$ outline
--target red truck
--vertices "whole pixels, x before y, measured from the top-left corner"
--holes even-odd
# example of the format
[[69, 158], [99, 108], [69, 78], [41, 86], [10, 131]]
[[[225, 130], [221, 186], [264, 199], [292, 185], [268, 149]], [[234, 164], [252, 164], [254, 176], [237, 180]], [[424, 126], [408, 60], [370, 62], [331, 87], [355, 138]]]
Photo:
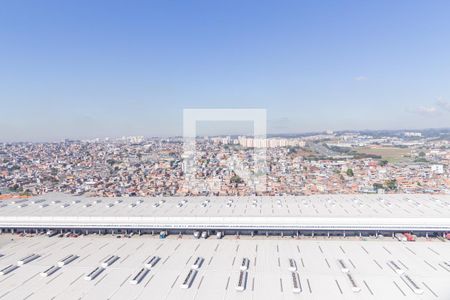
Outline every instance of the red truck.
[[409, 233], [403, 233], [404, 235], [407, 239], [407, 241], [414, 241], [416, 240], [415, 236]]

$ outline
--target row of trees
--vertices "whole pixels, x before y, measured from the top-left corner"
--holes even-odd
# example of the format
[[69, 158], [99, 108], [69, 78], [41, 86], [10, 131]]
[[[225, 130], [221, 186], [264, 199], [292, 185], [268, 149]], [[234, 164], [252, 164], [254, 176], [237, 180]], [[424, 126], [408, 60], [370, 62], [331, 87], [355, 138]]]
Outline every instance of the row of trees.
[[374, 190], [384, 189], [385, 190], [390, 191], [394, 191], [398, 189], [398, 184], [396, 179], [392, 179], [385, 181], [383, 185], [383, 183], [374, 183], [373, 186]]

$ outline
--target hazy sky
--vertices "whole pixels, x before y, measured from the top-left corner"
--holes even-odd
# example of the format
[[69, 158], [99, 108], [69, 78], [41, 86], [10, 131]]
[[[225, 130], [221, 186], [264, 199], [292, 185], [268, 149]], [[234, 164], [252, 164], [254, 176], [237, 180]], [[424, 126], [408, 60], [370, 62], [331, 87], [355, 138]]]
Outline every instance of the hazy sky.
[[269, 132], [289, 133], [319, 130], [450, 127], [450, 1], [241, 1], [191, 1], [187, 0], [155, 1], [19, 1], [0, 2], [0, 141], [23, 140], [51, 140], [65, 137], [76, 138], [101, 136], [142, 135], [178, 135], [182, 133], [182, 108], [267, 108]]

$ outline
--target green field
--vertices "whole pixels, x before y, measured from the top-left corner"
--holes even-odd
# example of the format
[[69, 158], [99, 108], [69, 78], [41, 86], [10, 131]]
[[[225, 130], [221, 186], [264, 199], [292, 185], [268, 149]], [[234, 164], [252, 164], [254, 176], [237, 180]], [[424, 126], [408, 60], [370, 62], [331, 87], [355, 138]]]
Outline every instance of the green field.
[[387, 160], [389, 162], [393, 163], [407, 161], [409, 160], [409, 158], [404, 156], [409, 156], [411, 151], [407, 148], [387, 147], [376, 146], [378, 147], [363, 147], [355, 148], [355, 152], [381, 156], [383, 160]]

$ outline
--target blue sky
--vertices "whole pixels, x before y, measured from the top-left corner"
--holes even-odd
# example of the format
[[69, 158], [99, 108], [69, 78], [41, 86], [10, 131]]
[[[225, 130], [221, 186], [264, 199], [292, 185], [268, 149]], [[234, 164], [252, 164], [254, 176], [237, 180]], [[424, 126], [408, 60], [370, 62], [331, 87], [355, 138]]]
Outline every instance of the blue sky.
[[450, 127], [450, 1], [173, 1], [2, 1], [0, 7], [0, 141], [23, 140], [53, 140], [66, 137], [79, 138], [131, 135], [164, 136], [181, 134], [183, 108], [267, 108], [269, 133], [290, 133], [320, 130]]

